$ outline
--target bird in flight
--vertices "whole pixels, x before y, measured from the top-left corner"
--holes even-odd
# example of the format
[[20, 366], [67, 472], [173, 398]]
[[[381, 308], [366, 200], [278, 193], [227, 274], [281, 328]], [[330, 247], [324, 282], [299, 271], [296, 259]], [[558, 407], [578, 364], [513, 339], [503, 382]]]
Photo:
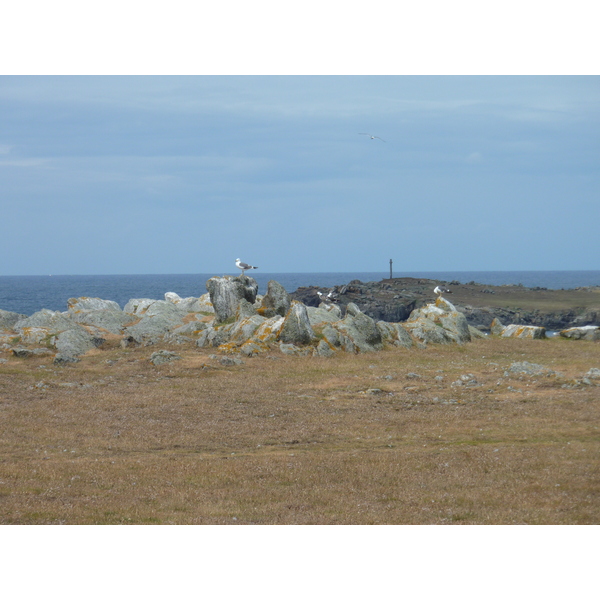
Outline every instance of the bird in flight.
[[243, 262], [238, 258], [236, 260], [236, 266], [242, 271], [242, 275], [245, 275], [246, 270], [256, 269], [259, 267], [252, 266], [248, 264]]
[[384, 142], [386, 141], [384, 140], [378, 136], [375, 136], [369, 133], [359, 133], [359, 135], [367, 135], [371, 138], [369, 139], [378, 139]]

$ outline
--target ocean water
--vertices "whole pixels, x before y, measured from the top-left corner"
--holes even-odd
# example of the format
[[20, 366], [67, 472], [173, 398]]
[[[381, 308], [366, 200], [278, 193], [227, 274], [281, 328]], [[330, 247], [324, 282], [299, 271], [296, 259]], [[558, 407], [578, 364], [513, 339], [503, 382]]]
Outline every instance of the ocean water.
[[[47, 276], [0, 276], [0, 309], [30, 315], [44, 308], [56, 311], [66, 311], [68, 298], [88, 296], [116, 301], [122, 308], [132, 298], [144, 298], [163, 299], [166, 292], [175, 292], [182, 297], [197, 297], [206, 293], [206, 282], [210, 277], [224, 273], [207, 274], [133, 275], [69, 275]], [[462, 283], [474, 282], [491, 285], [521, 284], [527, 287], [545, 287], [551, 289], [566, 289], [600, 285], [600, 270], [590, 271], [490, 271], [422, 272], [393, 272], [394, 277], [428, 278], [444, 282], [458, 281]], [[389, 272], [327, 273], [260, 273], [256, 271], [251, 274], [259, 285], [259, 293], [264, 295], [269, 280], [275, 279], [290, 293], [299, 287], [308, 286], [330, 287], [346, 284], [355, 279], [365, 282], [382, 280], [389, 277]]]

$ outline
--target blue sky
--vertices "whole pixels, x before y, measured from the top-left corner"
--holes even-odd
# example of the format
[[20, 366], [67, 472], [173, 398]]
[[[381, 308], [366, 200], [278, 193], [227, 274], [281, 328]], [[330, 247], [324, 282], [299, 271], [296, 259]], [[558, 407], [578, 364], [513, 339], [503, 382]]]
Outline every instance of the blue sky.
[[[229, 273], [236, 257], [259, 266], [263, 272], [319, 272], [386, 271], [391, 257], [397, 271], [598, 269], [600, 252], [600, 78], [596, 76], [198, 76], [0, 76], [0, 246], [3, 274]], [[372, 140], [360, 132], [373, 133], [386, 141]]]

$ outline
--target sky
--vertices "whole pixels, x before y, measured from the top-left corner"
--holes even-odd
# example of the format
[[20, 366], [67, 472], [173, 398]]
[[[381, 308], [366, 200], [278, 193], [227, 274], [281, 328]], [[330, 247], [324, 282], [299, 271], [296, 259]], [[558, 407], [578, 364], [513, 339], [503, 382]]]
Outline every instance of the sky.
[[[392, 258], [395, 271], [573, 270], [599, 269], [600, 81], [594, 52], [593, 20], [582, 18], [583, 3], [575, 2], [572, 17], [578, 29], [569, 28], [569, 15], [537, 11], [531, 3], [502, 3], [503, 10], [481, 15], [476, 3], [436, 4], [403, 10], [401, 18], [387, 19], [378, 1], [367, 12], [349, 7], [336, 12], [334, 2], [319, 3], [321, 19], [315, 20], [307, 9], [288, 14], [285, 31], [272, 25], [273, 5], [260, 1], [250, 14], [241, 3], [232, 19], [230, 3], [202, 14], [203, 27], [180, 11], [185, 3], [175, 1], [172, 12], [134, 11], [135, 3], [119, 3], [121, 19], [115, 22], [109, 10], [88, 13], [85, 31], [73, 27], [72, 4], [61, 0], [49, 11], [38, 3], [38, 20], [30, 21], [27, 7], [10, 6], [12, 24], [23, 21], [27, 28], [8, 27], [0, 42], [0, 275], [196, 273], [231, 273], [236, 258], [258, 266], [262, 272], [387, 272]], [[486, 24], [484, 29], [473, 27], [473, 17]], [[540, 39], [532, 37], [528, 15]]]

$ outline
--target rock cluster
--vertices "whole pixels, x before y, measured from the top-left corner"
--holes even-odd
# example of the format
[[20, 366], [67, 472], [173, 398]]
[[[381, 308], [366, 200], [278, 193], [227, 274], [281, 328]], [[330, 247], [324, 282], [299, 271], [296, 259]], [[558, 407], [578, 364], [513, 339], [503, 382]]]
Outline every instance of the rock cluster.
[[546, 329], [543, 327], [514, 324], [510, 324], [506, 326], [503, 325], [497, 317], [492, 321], [490, 330], [492, 334], [506, 338], [510, 337], [521, 338], [542, 339], [546, 338]]
[[[166, 292], [164, 300], [143, 298], [131, 299], [122, 310], [116, 302], [96, 298], [70, 298], [66, 312], [56, 312], [44, 309], [30, 316], [0, 310], [0, 350], [22, 357], [38, 354], [52, 355], [57, 364], [73, 362], [86, 352], [102, 346], [109, 338], [124, 347], [169, 344], [190, 344], [205, 348], [217, 348], [222, 354], [251, 356], [275, 348], [286, 354], [329, 357], [339, 352], [363, 353], [380, 351], [387, 346], [422, 347], [428, 344], [463, 344], [486, 335], [468, 324], [464, 313], [442, 297], [411, 312], [403, 322], [376, 320], [364, 312], [353, 301], [342, 306], [327, 301], [311, 307], [293, 298], [277, 281], [270, 281], [265, 296], [258, 296], [258, 282], [244, 274], [238, 277], [213, 277], [206, 282], [207, 293], [200, 297], [182, 298], [172, 292]], [[503, 326], [497, 319], [492, 322], [491, 333], [506, 337], [545, 338], [544, 327], [516, 325]], [[599, 339], [598, 327], [581, 327], [563, 331], [561, 335], [575, 339]], [[177, 358], [171, 353], [159, 350], [150, 359], [155, 364], [163, 364]]]
[[[131, 299], [122, 310], [116, 302], [96, 298], [70, 298], [66, 312], [57, 312], [44, 309], [28, 317], [6, 311], [0, 311], [0, 349], [19, 357], [37, 354], [52, 354], [56, 363], [73, 362], [90, 350], [100, 347], [109, 339], [117, 339], [122, 347], [191, 343], [201, 347], [217, 348], [223, 353], [251, 356], [277, 346], [284, 354], [330, 356], [338, 352], [373, 352], [381, 350], [387, 345], [403, 347], [422, 346], [428, 343], [465, 343], [478, 333], [467, 325], [464, 316], [442, 299], [410, 314], [407, 323], [376, 321], [363, 312], [351, 301], [343, 309], [334, 304], [322, 303], [318, 306], [308, 306], [292, 298], [278, 282], [270, 281], [265, 295], [259, 297], [257, 281], [245, 275], [238, 276], [212, 277], [206, 284], [208, 293], [198, 298], [181, 298], [173, 292], [166, 292], [164, 301], [145, 298]], [[152, 363], [159, 364], [172, 360], [172, 356], [163, 352], [153, 354]]]

